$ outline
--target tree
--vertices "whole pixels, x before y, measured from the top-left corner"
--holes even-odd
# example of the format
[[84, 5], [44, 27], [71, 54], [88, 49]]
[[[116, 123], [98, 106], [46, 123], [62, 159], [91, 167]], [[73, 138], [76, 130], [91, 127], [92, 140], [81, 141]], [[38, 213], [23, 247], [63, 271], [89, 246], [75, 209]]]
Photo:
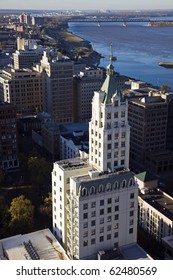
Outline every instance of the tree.
[[24, 195], [21, 195], [21, 196], [14, 198], [11, 203], [9, 210], [10, 218], [9, 227], [13, 234], [16, 233], [24, 233], [31, 229], [33, 226], [34, 207], [29, 199], [26, 199]]
[[31, 184], [34, 186], [41, 187], [49, 186], [51, 182], [51, 177], [52, 165], [43, 158], [34, 157], [30, 157], [28, 160], [28, 172], [29, 170]]
[[52, 193], [48, 193], [48, 198], [47, 196], [44, 200], [44, 204], [40, 206], [40, 210], [42, 214], [46, 215], [50, 218], [52, 218]]
[[171, 89], [171, 87], [169, 85], [165, 84], [163, 85], [159, 88], [161, 91], [167, 91]]
[[0, 170], [0, 186], [1, 188], [4, 184], [5, 180], [5, 174], [3, 170], [1, 168]]

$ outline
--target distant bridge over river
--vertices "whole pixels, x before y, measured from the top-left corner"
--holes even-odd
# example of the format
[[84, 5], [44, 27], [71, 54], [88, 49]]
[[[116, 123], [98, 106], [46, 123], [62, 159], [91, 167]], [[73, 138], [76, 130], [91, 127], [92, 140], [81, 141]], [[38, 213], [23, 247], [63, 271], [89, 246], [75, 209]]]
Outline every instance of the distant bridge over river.
[[171, 20], [165, 19], [158, 17], [149, 18], [141, 17], [127, 17], [121, 18], [123, 17], [109, 17], [89, 16], [77, 16], [79, 17], [74, 16], [74, 17], [67, 18], [67, 21], [70, 22], [95, 22], [99, 23], [110, 22], [124, 22], [128, 23], [133, 22], [146, 22], [150, 23], [155, 22], [168, 22], [173, 23], [173, 19]]

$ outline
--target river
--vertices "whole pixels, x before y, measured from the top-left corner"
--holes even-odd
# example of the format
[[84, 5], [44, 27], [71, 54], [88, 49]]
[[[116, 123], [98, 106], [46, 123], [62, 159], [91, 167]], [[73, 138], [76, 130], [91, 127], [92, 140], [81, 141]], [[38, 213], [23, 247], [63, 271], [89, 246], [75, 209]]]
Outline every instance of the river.
[[173, 27], [150, 27], [145, 23], [127, 23], [127, 27], [123, 27], [122, 23], [101, 23], [101, 27], [98, 27], [97, 23], [69, 23], [69, 31], [91, 42], [92, 46], [97, 52], [101, 53], [104, 57], [100, 62], [100, 66], [106, 67], [109, 63], [110, 45], [112, 42], [113, 50], [113, 54], [117, 57], [117, 61], [114, 62], [115, 69], [121, 74], [145, 81], [154, 85], [155, 86], [160, 86], [164, 84], [169, 85], [173, 90], [173, 70], [164, 68], [158, 65], [160, 61], [173, 61]]

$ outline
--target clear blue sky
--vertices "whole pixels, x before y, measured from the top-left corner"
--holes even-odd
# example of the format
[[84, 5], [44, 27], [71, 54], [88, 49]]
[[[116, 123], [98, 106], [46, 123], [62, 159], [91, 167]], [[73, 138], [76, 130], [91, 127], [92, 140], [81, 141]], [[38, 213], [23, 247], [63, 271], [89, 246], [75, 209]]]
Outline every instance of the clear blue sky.
[[134, 10], [147, 9], [173, 9], [173, 0], [141, 0], [143, 1], [137, 0], [0, 0], [0, 9], [52, 9], [61, 10], [65, 9], [66, 10], [71, 9], [75, 10], [77, 9], [82, 10], [80, 9], [95, 10], [105, 9], [108, 10], [117, 10], [121, 9], [125, 10], [129, 10], [136, 9]]

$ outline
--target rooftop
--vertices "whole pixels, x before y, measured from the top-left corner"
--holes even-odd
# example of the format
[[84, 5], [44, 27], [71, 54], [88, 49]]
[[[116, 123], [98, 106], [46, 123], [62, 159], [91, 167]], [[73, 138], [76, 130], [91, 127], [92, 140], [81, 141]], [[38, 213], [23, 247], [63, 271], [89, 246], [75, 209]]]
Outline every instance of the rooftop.
[[78, 158], [69, 159], [55, 162], [54, 164], [56, 165], [57, 163], [62, 169], [63, 170], [69, 170], [80, 169], [84, 167], [87, 167], [88, 165], [88, 159], [82, 159], [81, 161], [81, 159], [77, 157]]
[[162, 214], [168, 218], [173, 221], [173, 198], [165, 193], [161, 191], [158, 189], [153, 189], [148, 192], [150, 193], [145, 194], [141, 194], [140, 192], [140, 197], [154, 208], [160, 212]]
[[147, 171], [145, 171], [136, 175], [135, 176], [136, 178], [143, 182], [147, 182], [155, 180], [157, 180], [157, 177], [151, 173]]
[[67, 260], [68, 258], [64, 250], [54, 236], [49, 229], [46, 229], [38, 231], [22, 235], [18, 235], [0, 240], [0, 259], [17, 260]]

